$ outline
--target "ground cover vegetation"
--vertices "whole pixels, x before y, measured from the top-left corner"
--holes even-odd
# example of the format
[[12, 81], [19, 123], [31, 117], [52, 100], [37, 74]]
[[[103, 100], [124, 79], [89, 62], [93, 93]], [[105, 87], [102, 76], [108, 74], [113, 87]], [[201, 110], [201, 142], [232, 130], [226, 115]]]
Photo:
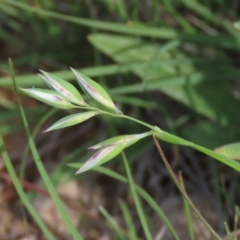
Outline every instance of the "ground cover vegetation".
[[0, 21], [1, 25], [0, 42], [1, 51], [0, 78], [0, 171], [1, 187], [0, 212], [2, 216], [0, 234], [2, 239], [95, 239], [239, 239], [239, 173], [240, 169], [239, 124], [239, 54], [240, 42], [238, 1], [217, 0], [213, 1], [157, 0], [133, 1], [121, 0], [83, 1], [53, 1], [48, 0], [20, 1], [0, 1]]

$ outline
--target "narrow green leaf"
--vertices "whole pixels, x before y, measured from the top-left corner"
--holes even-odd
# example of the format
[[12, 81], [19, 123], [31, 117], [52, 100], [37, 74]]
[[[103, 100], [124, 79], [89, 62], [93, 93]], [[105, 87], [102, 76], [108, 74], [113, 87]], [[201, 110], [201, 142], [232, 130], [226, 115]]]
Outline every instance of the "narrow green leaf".
[[108, 161], [112, 159], [116, 156], [123, 150], [124, 146], [122, 145], [118, 145], [116, 146], [112, 146], [102, 149], [98, 151], [88, 160], [87, 161], [76, 173], [77, 174], [87, 171]]
[[120, 199], [119, 202], [120, 206], [125, 222], [126, 226], [128, 230], [129, 239], [134, 240], [138, 240], [137, 234], [136, 232], [136, 228], [134, 224], [134, 222], [131, 215], [131, 212], [127, 205], [124, 201]]
[[229, 228], [227, 223], [225, 221], [224, 223], [227, 234], [227, 239], [230, 240], [234, 240], [231, 232]]
[[118, 224], [117, 223], [115, 219], [108, 213], [104, 207], [100, 206], [99, 209], [99, 210], [105, 218], [109, 224], [113, 229], [115, 232], [115, 233], [119, 240], [126, 240], [126, 239], [122, 230]]
[[40, 70], [43, 74], [45, 76], [40, 75], [46, 82], [49, 85], [55, 90], [61, 94], [68, 100], [71, 102], [76, 104], [82, 106], [86, 105], [83, 99], [78, 91], [73, 85], [66, 81], [52, 74]]
[[71, 69], [76, 77], [78, 82], [84, 91], [87, 93], [94, 99], [106, 107], [118, 113], [120, 112], [114, 104], [112, 100], [106, 91], [97, 83], [86, 76], [77, 72], [77, 71], [71, 68]]
[[127, 135], [123, 135], [111, 138], [104, 141], [100, 143], [89, 148], [90, 149], [98, 149], [105, 148], [110, 146], [114, 146], [122, 144], [124, 145], [124, 149], [125, 148], [133, 144], [139, 140], [143, 138], [152, 134], [152, 132], [148, 132], [140, 134]]
[[186, 140], [184, 140], [184, 139], [177, 136], [164, 131], [156, 126], [154, 127], [153, 128], [153, 135], [154, 135], [160, 139], [167, 142], [174, 144], [186, 146], [192, 146], [192, 142], [190, 142]]
[[[193, 224], [193, 220], [192, 216], [191, 207], [186, 198], [183, 195], [182, 199], [183, 198], [184, 209], [187, 222], [188, 230], [190, 238], [190, 240], [195, 240], [195, 236]], [[182, 176], [180, 172], [179, 177], [179, 183], [184, 191], [186, 191], [184, 181]]]
[[134, 182], [130, 168], [126, 157], [124, 153], [125, 152], [122, 152], [122, 156], [128, 180], [129, 186], [132, 196], [134, 200], [135, 205], [140, 221], [143, 228], [144, 233], [147, 240], [152, 240], [152, 238], [151, 233], [149, 228], [147, 218], [146, 220], [146, 215], [143, 208], [142, 204], [138, 195], [136, 186]]
[[186, 200], [198, 217], [202, 222], [205, 226], [211, 233], [214, 238], [218, 240], [222, 240], [221, 238], [202, 216], [198, 209], [195, 206], [187, 194], [185, 190], [182, 186], [180, 182], [172, 169], [160, 145], [154, 135], [153, 137], [154, 141], [161, 157], [169, 173], [177, 187], [182, 195]]
[[236, 160], [240, 160], [240, 143], [238, 142], [239, 143], [234, 143], [225, 145], [217, 148], [216, 147], [215, 152], [219, 153], [225, 156]]
[[[156, 213], [166, 226], [172, 235], [173, 239], [176, 240], [180, 240], [180, 239], [177, 233], [169, 220], [162, 210], [157, 202], [143, 189], [137, 185], [135, 184], [136, 189], [139, 194], [149, 205], [153, 210]], [[104, 174], [108, 176], [124, 183], [128, 183], [128, 179], [125, 177], [112, 170], [102, 166], [99, 166], [97, 167], [92, 170]], [[82, 166], [81, 164], [77, 163], [71, 163], [67, 166], [74, 168], [78, 168]]]
[[22, 187], [21, 183], [18, 178], [14, 169], [14, 166], [12, 165], [12, 161], [9, 156], [6, 150], [6, 148], [1, 135], [0, 136], [0, 151], [1, 155], [7, 170], [8, 171], [15, 188], [22, 202], [34, 220], [38, 225], [41, 230], [44, 234], [46, 238], [50, 240], [54, 240], [54, 237], [53, 237], [51, 232], [50, 232], [41, 218], [28, 199]]
[[30, 96], [34, 98], [51, 106], [58, 108], [65, 109], [69, 109], [74, 108], [74, 105], [72, 104], [63, 97], [62, 95], [55, 91], [51, 90], [39, 89], [35, 88], [31, 89], [26, 89], [20, 88], [21, 91]]
[[89, 111], [87, 112], [79, 113], [70, 115], [70, 116], [65, 117], [56, 122], [50, 127], [43, 132], [48, 132], [54, 130], [63, 128], [75, 125], [85, 121], [94, 116], [100, 113], [96, 111]]
[[240, 166], [239, 162], [235, 161], [232, 159], [219, 153], [208, 149], [192, 142], [190, 142], [174, 135], [163, 131], [157, 127], [154, 127], [153, 130], [153, 135], [154, 135], [161, 140], [171, 143], [178, 144], [176, 145], [181, 145], [191, 147], [213, 158], [238, 171], [239, 173], [240, 171]]
[[81, 235], [77, 229], [74, 225], [68, 213], [55, 188], [52, 183], [51, 179], [49, 177], [47, 172], [44, 167], [44, 166], [40, 157], [29, 128], [28, 122], [26, 118], [26, 116], [20, 101], [19, 95], [17, 89], [18, 89], [15, 81], [13, 68], [12, 65], [11, 60], [10, 62], [11, 70], [12, 74], [12, 78], [14, 87], [14, 90], [16, 94], [19, 106], [19, 107], [23, 121], [29, 144], [32, 154], [34, 161], [41, 176], [53, 201], [55, 205], [67, 228], [71, 234], [73, 239], [83, 240], [81, 239], [83, 239]]
[[240, 43], [240, 39], [235, 36], [233, 37], [226, 34], [219, 34], [216, 36], [210, 36], [204, 33], [200, 33], [194, 34], [183, 31], [177, 31], [176, 29], [172, 28], [155, 27], [144, 24], [133, 23], [131, 24], [124, 24], [102, 21], [95, 20], [76, 17], [45, 10], [40, 8], [34, 7], [11, 0], [7, 0], [4, 4], [11, 5], [17, 7], [22, 10], [36, 13], [40, 15], [44, 15], [50, 17], [78, 24], [84, 26], [102, 30], [134, 35], [137, 36], [141, 36], [164, 39], [179, 39], [184, 42], [191, 42], [217, 46], [225, 48], [234, 49], [239, 49]]

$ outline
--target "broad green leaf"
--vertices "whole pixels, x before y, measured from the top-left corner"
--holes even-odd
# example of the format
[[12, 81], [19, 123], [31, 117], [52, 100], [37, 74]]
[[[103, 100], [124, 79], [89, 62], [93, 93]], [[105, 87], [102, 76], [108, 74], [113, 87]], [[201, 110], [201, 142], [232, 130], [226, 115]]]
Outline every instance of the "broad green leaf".
[[70, 115], [70, 116], [65, 117], [56, 122], [50, 127], [46, 130], [43, 132], [47, 132], [50, 131], [67, 127], [75, 125], [85, 121], [94, 116], [100, 113], [96, 111], [89, 111], [87, 112], [79, 113]]
[[84, 91], [97, 101], [108, 108], [118, 113], [120, 112], [114, 104], [112, 100], [108, 94], [100, 85], [84, 75], [79, 73], [75, 70], [71, 68], [76, 77], [78, 82]]
[[[109, 34], [91, 34], [89, 37], [90, 42], [96, 47], [119, 63], [124, 64], [128, 64], [136, 61], [149, 63], [142, 67], [132, 67], [132, 71], [136, 74], [143, 80], [143, 84], [135, 84], [118, 87], [111, 92], [112, 94], [131, 93], [141, 91], [159, 90], [170, 97], [182, 103], [197, 112], [219, 123], [223, 126], [229, 125], [235, 127], [239, 125], [240, 119], [240, 114], [236, 114], [240, 106], [240, 102], [234, 97], [227, 84], [226, 80], [235, 74], [232, 68], [224, 64], [215, 60], [210, 64], [206, 59], [206, 62], [202, 61], [200, 65], [193, 61], [188, 61], [189, 57], [179, 50], [174, 49], [174, 53], [165, 52], [161, 52], [162, 45], [144, 41], [134, 37]], [[164, 65], [159, 65], [160, 61], [165, 62], [171, 60], [175, 60], [179, 67], [178, 68], [172, 64]]]
[[66, 109], [70, 109], [76, 107], [72, 104], [67, 100], [62, 95], [57, 92], [52, 90], [38, 89], [37, 88], [27, 89], [20, 88], [20, 90], [24, 92], [26, 94], [40, 101], [57, 108]]
[[78, 105], [83, 106], [86, 104], [78, 91], [73, 85], [66, 81], [52, 74], [40, 70], [43, 74], [44, 75], [40, 75], [46, 82], [52, 88], [61, 94], [68, 100], [73, 103]]
[[[91, 34], [88, 38], [91, 43], [101, 51], [119, 63], [128, 64], [135, 62], [143, 63], [143, 62], [147, 63], [142, 67], [136, 66], [132, 66], [132, 70], [141, 77], [144, 77], [144, 80], [153, 80], [157, 78], [166, 78], [164, 77], [179, 75], [179, 71], [175, 66], [179, 61], [184, 62], [184, 66], [181, 67], [181, 72], [188, 73], [192, 72], [195, 69], [193, 64], [186, 62], [187, 58], [183, 54], [179, 54], [173, 59], [172, 55], [168, 50], [163, 51], [164, 46], [156, 43], [142, 41], [141, 39], [134, 37], [123, 36], [119, 35], [105, 34]], [[172, 61], [172, 64], [164, 64], [165, 62], [169, 62]], [[173, 64], [173, 60], [175, 60], [175, 64]]]
[[236, 160], [240, 160], [240, 144], [238, 141], [237, 143], [233, 143], [222, 146], [215, 149], [216, 152], [221, 154], [225, 156]]
[[138, 134], [128, 135], [124, 135], [111, 138], [100, 143], [89, 148], [90, 149], [99, 149], [108, 147], [112, 146], [123, 145], [124, 147], [125, 148], [133, 144], [139, 140], [143, 138], [152, 134], [152, 132], [145, 132], [147, 133]]
[[108, 161], [112, 159], [116, 156], [123, 150], [124, 146], [122, 145], [116, 145], [108, 147], [107, 147], [98, 151], [88, 160], [87, 161], [76, 173], [77, 174], [87, 171]]

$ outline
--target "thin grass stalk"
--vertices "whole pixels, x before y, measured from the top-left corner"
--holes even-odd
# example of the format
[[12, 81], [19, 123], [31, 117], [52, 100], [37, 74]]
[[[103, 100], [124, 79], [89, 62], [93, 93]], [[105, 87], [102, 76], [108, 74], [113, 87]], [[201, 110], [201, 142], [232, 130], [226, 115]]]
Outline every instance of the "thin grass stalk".
[[99, 209], [103, 216], [104, 216], [108, 223], [114, 230], [116, 234], [119, 238], [121, 240], [126, 240], [126, 239], [122, 230], [118, 225], [112, 216], [108, 213], [104, 207], [100, 206]]
[[29, 144], [33, 157], [34, 160], [40, 174], [47, 188], [50, 195], [64, 222], [73, 238], [73, 239], [78, 240], [82, 240], [82, 237], [76, 228], [73, 224], [71, 219], [55, 188], [52, 183], [48, 175], [47, 171], [46, 171], [42, 162], [35, 144], [32, 137], [28, 124], [19, 96], [16, 83], [15, 80], [13, 66], [10, 58], [9, 60], [9, 64], [11, 69], [13, 84], [20, 110], [28, 140]]
[[[239, 220], [239, 215], [238, 214], [239, 208], [237, 205], [235, 208], [234, 224], [234, 232], [237, 231]], [[237, 236], [233, 236], [234, 238], [234, 240], [237, 240]]]
[[124, 201], [120, 199], [119, 202], [120, 207], [125, 221], [126, 226], [128, 230], [129, 239], [133, 240], [137, 240], [138, 239], [135, 226], [134, 225], [133, 218], [132, 220], [131, 212], [127, 205]]
[[[236, 231], [231, 232], [231, 236], [235, 237], [233, 238], [239, 239], [240, 234], [240, 230], [236, 230]], [[230, 237], [226, 236], [225, 237], [224, 236], [222, 240], [229, 240], [229, 238]]]
[[221, 238], [212, 228], [202, 216], [191, 200], [188, 196], [186, 192], [182, 187], [181, 184], [176, 176], [167, 160], [167, 159], [159, 143], [154, 135], [153, 134], [153, 138], [160, 155], [164, 163], [172, 178], [177, 187], [181, 193], [185, 198], [196, 214], [203, 223], [211, 233], [217, 240], [222, 240]]
[[[193, 221], [192, 217], [191, 210], [190, 206], [187, 200], [183, 197], [184, 208], [186, 217], [187, 223], [189, 234], [191, 240], [195, 240], [195, 235], [193, 225]], [[185, 189], [184, 181], [181, 173], [179, 173], [179, 177], [180, 183], [182, 187], [185, 190], [183, 191], [187, 191]]]
[[227, 235], [227, 239], [229, 240], [233, 240], [233, 238], [228, 226], [228, 225], [225, 221], [224, 223]]
[[[58, 111], [58, 110], [59, 109], [53, 108], [46, 114], [42, 117], [33, 131], [32, 136], [34, 140], [35, 137], [38, 133], [41, 127], [52, 115]], [[30, 148], [29, 143], [28, 143], [24, 151], [20, 167], [20, 172], [19, 177], [20, 175], [20, 180], [23, 180], [24, 178], [26, 165], [27, 155], [29, 151]]]
[[29, 200], [28, 200], [27, 196], [24, 191], [21, 183], [19, 180], [12, 164], [12, 162], [7, 152], [1, 134], [0, 137], [0, 151], [5, 165], [13, 183], [16, 190], [23, 204], [26, 208], [43, 233], [48, 240], [53, 240], [55, 239], [52, 234], [48, 229], [45, 224], [42, 220], [39, 215], [33, 207]]
[[[210, 165], [212, 169], [212, 178], [214, 191], [216, 199], [215, 203], [218, 215], [220, 218], [221, 219], [226, 219], [226, 214], [224, 210], [224, 205], [223, 201], [221, 197], [221, 192], [220, 188], [221, 184], [219, 180], [219, 176], [217, 167], [217, 163], [211, 160]], [[225, 230], [223, 225], [222, 222], [219, 222], [219, 231], [221, 235], [225, 234]]]
[[130, 189], [137, 211], [138, 215], [144, 231], [146, 239], [148, 240], [152, 240], [152, 238], [147, 221], [145, 215], [144, 211], [137, 193], [135, 184], [134, 183], [133, 179], [128, 162], [126, 158], [126, 156], [124, 152], [122, 152], [122, 156], [126, 172]]
[[[139, 186], [135, 184], [137, 192], [149, 205], [157, 215], [160, 218], [171, 234], [174, 240], [180, 240], [180, 239], [177, 233], [169, 220], [160, 207], [148, 193], [143, 189]], [[128, 179], [112, 170], [102, 166], [98, 166], [91, 170], [107, 175], [108, 176], [124, 183], [128, 183]], [[80, 167], [79, 164], [68, 164], [69, 166], [78, 168]]]

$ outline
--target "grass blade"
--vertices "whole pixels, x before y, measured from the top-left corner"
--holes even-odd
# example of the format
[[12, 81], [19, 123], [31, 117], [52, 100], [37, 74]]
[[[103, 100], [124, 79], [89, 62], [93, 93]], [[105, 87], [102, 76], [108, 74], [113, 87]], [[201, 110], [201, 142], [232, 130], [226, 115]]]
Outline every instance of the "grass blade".
[[227, 35], [220, 34], [213, 37], [206, 34], [200, 33], [195, 34], [177, 31], [173, 29], [154, 27], [149, 26], [141, 24], [142, 25], [128, 25], [116, 23], [106, 22], [75, 17], [62, 14], [45, 10], [39, 8], [28, 6], [28, 5], [9, 0], [4, 2], [5, 3], [19, 8], [26, 11], [34, 12], [38, 14], [59, 19], [88, 27], [115, 32], [140, 36], [152, 37], [166, 39], [178, 39], [182, 41], [188, 41], [198, 43], [218, 46], [231, 49], [239, 49], [240, 45], [240, 39], [235, 37], [235, 38], [231, 37]]
[[17, 176], [8, 154], [5, 147], [1, 134], [0, 136], [0, 151], [5, 165], [13, 183], [16, 190], [21, 200], [26, 208], [40, 228], [46, 237], [46, 238], [50, 240], [54, 240], [55, 239], [42, 220], [39, 216], [39, 215], [33, 207], [29, 201], [27, 197]]
[[124, 153], [125, 152], [122, 152], [122, 156], [125, 167], [128, 180], [128, 181], [133, 199], [134, 199], [134, 203], [135, 203], [138, 214], [139, 217], [145, 234], [147, 240], [152, 240], [152, 238], [147, 221], [145, 214], [136, 190], [136, 186], [135, 186], [128, 162]]
[[[130, 71], [131, 69], [131, 65], [115, 64], [110, 64], [112, 65], [99, 66], [86, 68], [76, 69], [78, 71], [90, 77], [98, 77], [112, 75], [120, 73], [125, 73]], [[39, 78], [39, 76], [35, 74], [27, 74], [19, 76], [16, 80], [17, 84], [22, 87], [28, 87], [32, 86], [34, 81], [34, 86], [41, 86], [45, 85], [45, 83], [43, 79]], [[74, 79], [74, 77], [71, 70], [66, 70], [64, 71], [58, 71], [52, 72], [52, 74], [69, 81]], [[1, 77], [0, 80], [0, 86], [3, 87], [8, 87], [12, 86], [12, 84], [11, 77]]]
[[126, 240], [126, 239], [122, 230], [118, 225], [111, 215], [108, 213], [104, 207], [100, 206], [99, 209], [102, 214], [106, 219], [110, 226], [115, 230], [116, 234], [119, 238], [121, 240]]
[[[191, 240], [195, 240], [195, 236], [194, 232], [193, 223], [191, 212], [191, 209], [189, 204], [187, 200], [183, 197], [184, 208], [187, 222], [190, 238]], [[180, 183], [182, 187], [184, 190], [185, 192], [185, 188], [183, 179], [181, 173], [179, 175]]]
[[227, 236], [228, 240], [233, 240], [233, 238], [228, 226], [228, 225], [225, 221], [224, 223], [227, 234]]
[[[33, 140], [35, 137], [38, 133], [43, 124], [54, 114], [59, 110], [55, 108], [53, 108], [48, 112], [44, 114], [44, 115], [39, 121], [37, 125], [34, 129], [32, 134]], [[20, 174], [19, 174], [21, 182], [24, 179], [26, 163], [27, 161], [27, 155], [29, 151], [29, 145], [28, 143], [24, 151], [20, 167]]]
[[213, 158], [238, 171], [239, 173], [240, 171], [240, 165], [238, 162], [231, 159], [223, 155], [217, 153], [211, 150], [183, 139], [174, 135], [161, 130], [159, 128], [155, 127], [153, 133], [155, 136], [161, 140], [171, 143], [179, 145], [186, 146], [193, 148]]
[[27, 120], [19, 97], [15, 80], [12, 64], [11, 60], [9, 60], [10, 65], [11, 69], [14, 88], [17, 98], [20, 110], [28, 140], [29, 144], [35, 163], [42, 178], [54, 203], [60, 214], [69, 231], [73, 238], [73, 239], [80, 240], [82, 239], [81, 235], [73, 224], [71, 219], [68, 213], [51, 181], [46, 170], [45, 169], [40, 157], [29, 128]]
[[[168, 219], [167, 217], [159, 206], [149, 194], [143, 189], [137, 185], [135, 184], [136, 189], [138, 193], [149, 205], [163, 222], [166, 226], [170, 232], [174, 240], [180, 240], [180, 239], [177, 233], [171, 223]], [[106, 175], [124, 183], [128, 183], [128, 179], [112, 170], [102, 166], [98, 166], [92, 170]], [[82, 166], [82, 164], [77, 163], [71, 163], [67, 165], [74, 168], [78, 168]]]
[[[146, 62], [140, 62], [136, 62], [130, 63], [110, 64], [110, 65], [99, 66], [86, 68], [76, 69], [77, 71], [81, 72], [91, 78], [96, 77], [109, 76], [111, 75], [128, 73], [134, 69], [147, 67], [146, 66], [150, 63]], [[29, 87], [33, 86], [34, 81], [34, 86], [45, 86], [45, 83], [43, 79], [39, 78], [39, 76], [35, 74], [27, 74], [21, 75], [16, 79], [17, 84], [22, 87]], [[71, 70], [65, 70], [63, 71], [56, 71], [51, 73], [55, 75], [68, 81], [74, 80]], [[179, 62], [175, 60], [167, 60], [163, 62], [161, 61], [156, 61], [151, 64], [157, 66], [174, 65], [174, 66], [179, 64]], [[205, 63], [209, 64], [209, 61], [212, 65], [213, 61], [208, 59], [203, 59], [187, 59], [182, 61], [181, 64], [186, 64], [191, 63], [191, 64], [204, 61]], [[0, 77], [0, 87], [11, 87], [12, 85], [11, 77]], [[235, 68], [231, 68], [224, 77], [226, 78], [239, 76], [239, 69]], [[179, 77], [179, 81], [184, 83], [183, 77]], [[142, 87], [141, 86], [135, 91], [141, 91]], [[213, 63], [216, 64], [216, 62]], [[199, 74], [201, 73], [196, 73]]]
[[125, 218], [125, 223], [127, 227], [128, 231], [129, 239], [133, 240], [137, 240], [138, 239], [136, 231], [132, 217], [130, 213], [130, 212], [129, 208], [128, 208], [126, 203], [122, 200], [120, 198], [119, 202], [121, 210], [123, 214], [124, 220]]
[[217, 240], [222, 240], [221, 238], [212, 228], [202, 216], [191, 200], [188, 196], [186, 192], [182, 187], [180, 182], [176, 176], [167, 160], [163, 151], [154, 135], [153, 138], [156, 145], [160, 155], [164, 163], [172, 178], [174, 182], [178, 188], [182, 195], [187, 201], [194, 211], [199, 218], [211, 233]]

